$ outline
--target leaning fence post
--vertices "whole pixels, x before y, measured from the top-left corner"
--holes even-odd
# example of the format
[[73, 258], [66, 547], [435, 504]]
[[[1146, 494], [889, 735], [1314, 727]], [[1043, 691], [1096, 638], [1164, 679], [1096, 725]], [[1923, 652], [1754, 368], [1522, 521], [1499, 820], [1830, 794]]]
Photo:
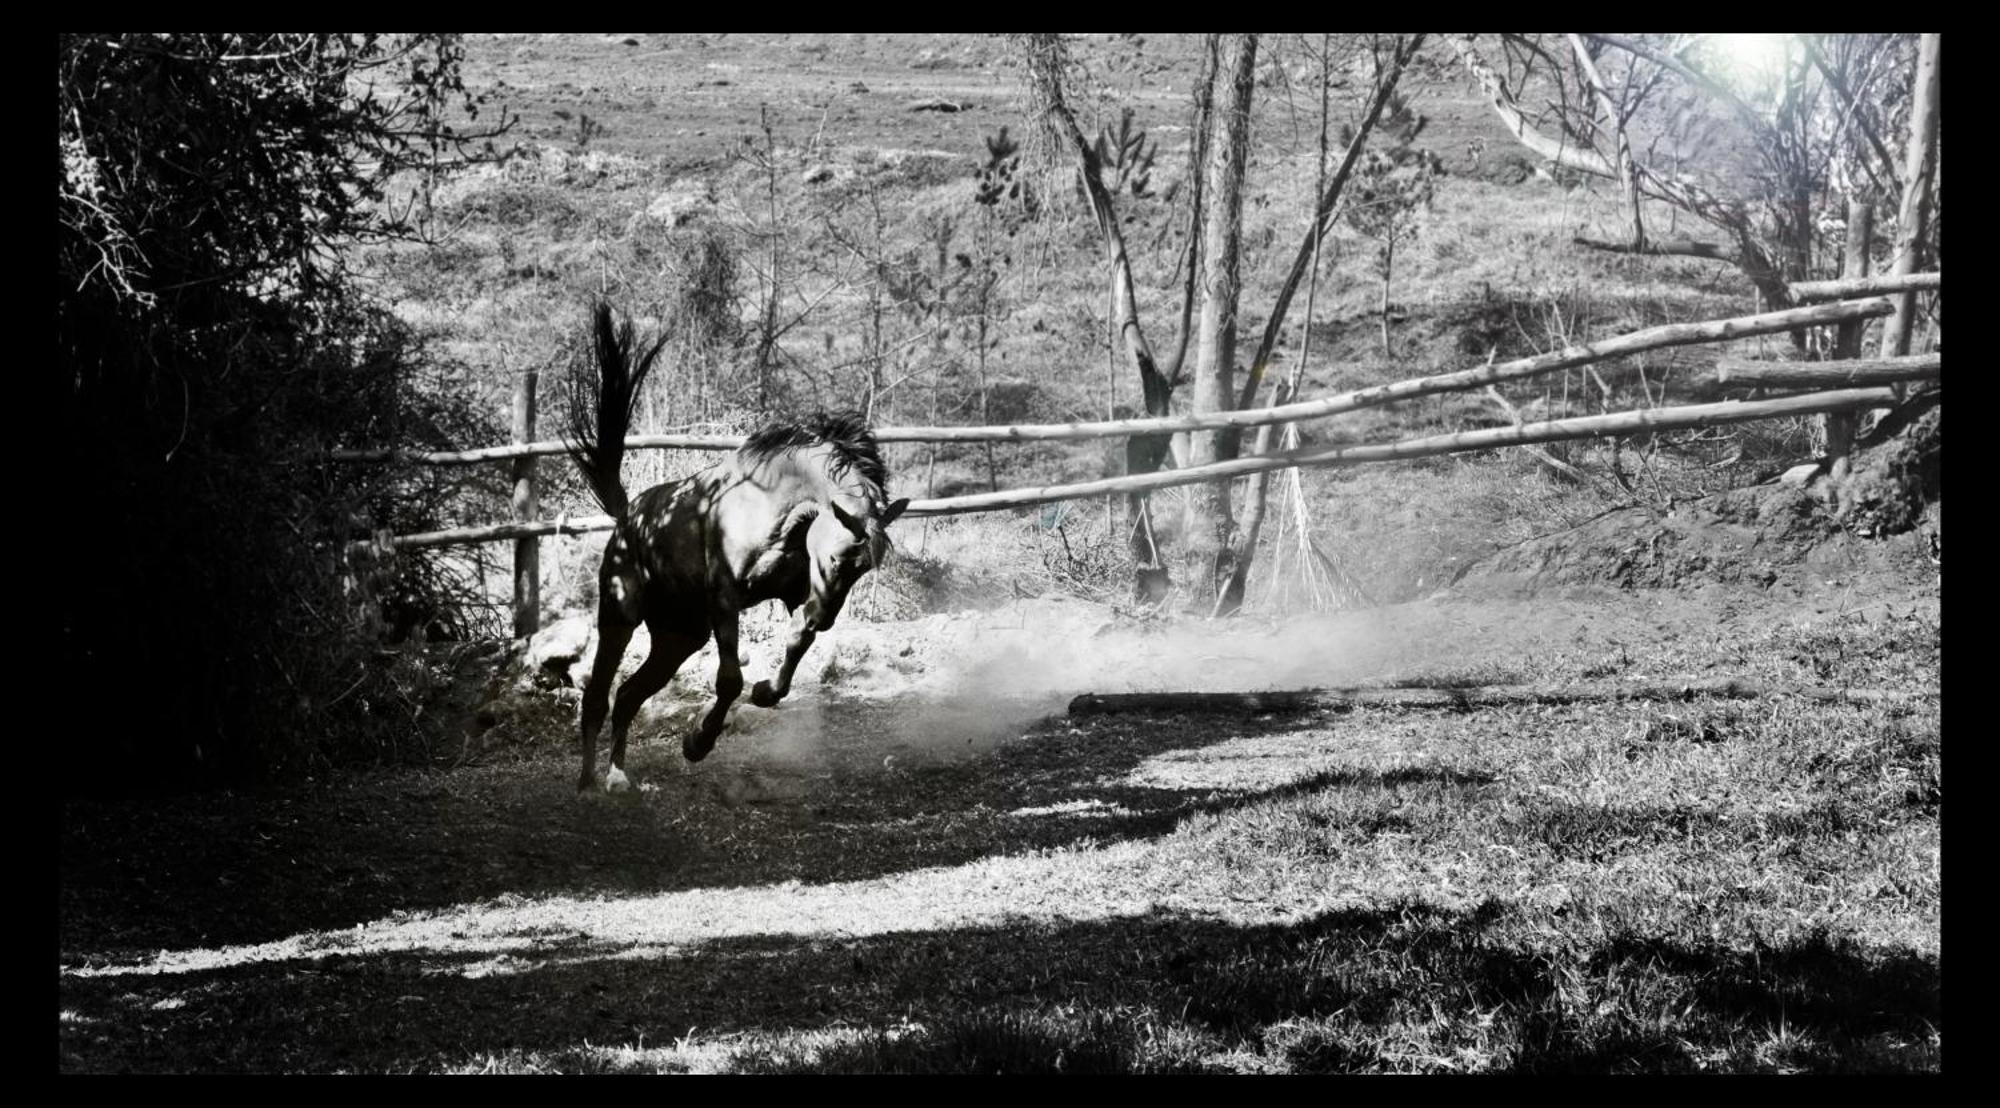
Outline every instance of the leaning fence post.
[[[513, 628], [516, 638], [533, 634], [539, 627], [539, 538], [530, 536], [515, 539], [514, 546]], [[533, 522], [540, 516], [536, 485], [537, 457], [523, 456], [513, 460], [512, 508], [516, 521]], [[522, 375], [515, 390], [513, 412], [513, 438], [516, 443], [533, 443], [535, 434], [537, 370], [529, 368]]]

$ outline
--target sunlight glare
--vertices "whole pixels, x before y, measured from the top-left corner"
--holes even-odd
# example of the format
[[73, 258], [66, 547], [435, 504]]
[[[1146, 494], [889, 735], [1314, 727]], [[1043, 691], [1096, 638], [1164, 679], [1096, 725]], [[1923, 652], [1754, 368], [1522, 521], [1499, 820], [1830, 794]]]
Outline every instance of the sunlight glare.
[[1711, 40], [1727, 68], [1729, 76], [1736, 84], [1753, 86], [1769, 80], [1780, 70], [1788, 35], [1773, 33], [1736, 33], [1714, 35]]

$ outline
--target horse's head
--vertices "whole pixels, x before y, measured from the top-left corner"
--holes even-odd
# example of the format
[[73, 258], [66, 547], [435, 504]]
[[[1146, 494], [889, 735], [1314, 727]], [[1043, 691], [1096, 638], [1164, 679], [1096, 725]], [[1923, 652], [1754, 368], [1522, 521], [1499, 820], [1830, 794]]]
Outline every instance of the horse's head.
[[832, 627], [853, 584], [864, 574], [881, 563], [890, 548], [886, 529], [910, 503], [907, 498], [884, 504], [869, 500], [857, 501], [852, 508], [843, 505], [838, 497], [827, 502], [828, 509], [813, 519], [807, 534], [810, 591], [806, 604], [807, 625], [817, 632]]

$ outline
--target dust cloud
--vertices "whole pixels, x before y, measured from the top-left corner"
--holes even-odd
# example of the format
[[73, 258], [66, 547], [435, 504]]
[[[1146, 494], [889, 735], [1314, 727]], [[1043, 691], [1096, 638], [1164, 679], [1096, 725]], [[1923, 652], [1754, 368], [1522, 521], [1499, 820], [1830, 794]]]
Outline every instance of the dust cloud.
[[[848, 622], [821, 636], [800, 670], [791, 698], [775, 712], [747, 706], [736, 711], [730, 730], [755, 743], [763, 757], [814, 761], [829, 737], [881, 747], [889, 759], [899, 750], [933, 756], [980, 753], [1017, 736], [1042, 717], [1063, 714], [1072, 697], [1084, 692], [1239, 691], [1355, 684], [1382, 678], [1413, 659], [1412, 647], [1435, 639], [1368, 612], [1284, 621], [1142, 620], [1119, 614], [1107, 606], [1065, 599], [1024, 601], [996, 610], [947, 614], [900, 622]], [[746, 677], [754, 681], [780, 654], [782, 640], [773, 634], [752, 643]]]

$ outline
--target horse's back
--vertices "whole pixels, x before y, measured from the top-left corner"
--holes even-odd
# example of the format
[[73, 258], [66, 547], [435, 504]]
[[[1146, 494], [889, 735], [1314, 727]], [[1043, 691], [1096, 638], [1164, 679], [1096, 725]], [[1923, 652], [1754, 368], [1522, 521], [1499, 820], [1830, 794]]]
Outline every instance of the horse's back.
[[703, 489], [699, 475], [650, 487], [633, 498], [624, 521], [607, 543], [600, 572], [600, 587], [606, 597], [615, 597], [630, 621], [664, 622], [682, 631], [706, 631], [709, 626], [703, 518]]

